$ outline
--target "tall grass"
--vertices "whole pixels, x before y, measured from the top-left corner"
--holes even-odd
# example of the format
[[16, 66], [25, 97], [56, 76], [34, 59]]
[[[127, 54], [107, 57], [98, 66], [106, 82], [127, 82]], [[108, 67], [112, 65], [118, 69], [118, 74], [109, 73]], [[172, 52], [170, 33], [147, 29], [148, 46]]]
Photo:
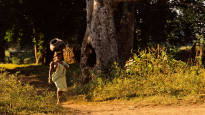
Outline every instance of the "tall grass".
[[123, 69], [116, 64], [114, 66], [111, 73], [110, 79], [105, 79], [105, 76], [101, 77], [96, 77], [96, 79], [87, 85], [84, 89], [88, 91], [88, 97], [96, 101], [102, 100], [113, 99], [136, 97], [162, 96], [166, 96], [173, 97], [177, 99], [182, 99], [188, 96], [194, 96], [205, 93], [205, 72], [204, 68], [197, 66], [190, 66], [185, 63], [181, 61], [178, 61], [172, 58], [167, 55], [165, 49], [153, 49], [141, 51], [137, 54], [134, 54], [132, 58], [129, 59]]
[[9, 75], [5, 73], [1, 73], [0, 76], [0, 114], [23, 114], [42, 113], [53, 113], [60, 112], [61, 108], [55, 104], [56, 102], [54, 98], [54, 92], [50, 92], [46, 90], [42, 91], [38, 91], [32, 86], [28, 84], [23, 84], [19, 81], [17, 80], [17, 76], [15, 75]]

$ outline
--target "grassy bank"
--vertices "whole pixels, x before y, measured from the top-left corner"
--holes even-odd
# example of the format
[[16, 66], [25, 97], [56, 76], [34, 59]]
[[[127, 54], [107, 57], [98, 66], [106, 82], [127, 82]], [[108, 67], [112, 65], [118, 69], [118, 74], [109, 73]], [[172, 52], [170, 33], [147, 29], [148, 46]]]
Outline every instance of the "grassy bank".
[[[9, 75], [8, 71], [5, 70], [8, 68], [4, 68], [0, 74], [0, 100], [0, 114], [25, 114], [44, 113], [48, 113], [52, 114], [61, 112], [62, 108], [61, 107], [56, 105], [56, 101], [55, 96], [56, 95], [54, 91], [49, 91], [46, 88], [42, 89], [37, 88], [32, 85], [28, 84], [30, 83], [20, 81], [19, 76], [20, 78], [19, 72], [12, 74], [10, 73]], [[22, 65], [21, 67], [26, 67]]]
[[82, 92], [85, 92], [86, 98], [91, 101], [101, 101], [117, 99], [133, 100], [140, 103], [143, 102], [147, 103], [160, 104], [185, 103], [185, 102], [198, 103], [205, 101], [202, 95], [205, 93], [205, 69], [201, 66], [193, 66], [189, 65], [184, 62], [176, 60], [167, 54], [163, 49], [159, 50], [155, 49], [150, 49], [145, 51], [145, 50], [133, 55], [133, 57], [128, 60], [124, 68], [119, 67], [117, 64], [114, 65], [110, 75], [96, 75], [93, 81], [88, 84], [82, 88]]
[[[184, 62], [175, 59], [164, 50], [152, 49], [141, 51], [135, 54], [127, 61], [125, 66], [123, 67], [118, 66], [118, 63], [114, 64], [109, 74], [102, 74], [100, 75], [92, 74], [93, 80], [87, 84], [81, 85], [80, 69], [78, 64], [71, 64], [69, 70], [68, 69], [67, 82], [69, 87], [69, 91], [66, 96], [68, 100], [73, 100], [101, 102], [111, 100], [119, 101], [134, 102], [143, 105], [169, 104], [192, 103], [200, 103], [204, 102], [205, 84], [205, 67], [189, 65]], [[53, 113], [60, 112], [61, 108], [55, 104], [55, 86], [48, 86], [47, 82], [48, 74], [48, 66], [38, 65], [13, 65], [1, 64], [0, 85], [0, 94], [2, 95], [0, 98], [0, 113], [6, 114], [27, 113]]]

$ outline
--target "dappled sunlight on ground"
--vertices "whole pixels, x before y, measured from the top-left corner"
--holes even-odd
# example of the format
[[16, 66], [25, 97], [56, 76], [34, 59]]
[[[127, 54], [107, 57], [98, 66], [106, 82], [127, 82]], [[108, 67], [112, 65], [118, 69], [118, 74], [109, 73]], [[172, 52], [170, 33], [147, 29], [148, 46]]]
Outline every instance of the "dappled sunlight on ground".
[[28, 84], [35, 86], [33, 87], [39, 88], [43, 90], [43, 89], [47, 89], [56, 90], [54, 84], [49, 85], [48, 82], [48, 72], [49, 67], [45, 65], [33, 64], [20, 64], [22, 65], [14, 64], [0, 64], [0, 68], [4, 68], [1, 70], [10, 73], [8, 74], [13, 74], [17, 75], [18, 79], [23, 83], [30, 83]]
[[136, 104], [118, 103], [89, 103], [85, 104], [75, 103], [70, 103], [68, 102], [63, 104], [63, 107], [68, 108], [81, 115], [81, 114], [98, 115], [204, 115], [205, 113], [205, 104], [197, 105], [177, 106], [179, 105], [165, 106], [146, 106], [142, 107], [142, 106]]
[[1, 69], [2, 68], [11, 69], [15, 69], [20, 67], [24, 67], [35, 66], [39, 66], [39, 64], [20, 64], [22, 65], [16, 64], [0, 64]]

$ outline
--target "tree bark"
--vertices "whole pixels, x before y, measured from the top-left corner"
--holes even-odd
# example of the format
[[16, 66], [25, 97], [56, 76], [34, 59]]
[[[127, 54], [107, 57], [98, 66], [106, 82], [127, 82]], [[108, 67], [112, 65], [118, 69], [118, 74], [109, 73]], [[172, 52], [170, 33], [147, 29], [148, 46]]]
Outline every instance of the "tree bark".
[[117, 32], [118, 38], [118, 48], [119, 60], [122, 65], [123, 66], [126, 60], [130, 57], [131, 51], [133, 48], [134, 44], [135, 26], [135, 3], [129, 3], [125, 2], [127, 3], [121, 3], [116, 12], [117, 13], [119, 14], [120, 12], [120, 16], [117, 17], [116, 22], [118, 26]]
[[114, 19], [113, 10], [112, 6], [113, 2], [112, 0], [86, 0], [87, 6], [87, 26], [86, 31], [82, 45], [81, 52], [81, 60], [80, 64], [82, 73], [83, 79], [84, 82], [88, 82], [88, 80], [92, 79], [90, 75], [89, 71], [92, 70], [99, 72], [103, 72], [107, 70], [115, 61], [117, 61], [118, 54], [118, 50], [116, 38], [116, 33], [114, 23]]
[[39, 53], [37, 44], [36, 35], [36, 30], [34, 24], [33, 25], [33, 35], [34, 39], [33, 37], [34, 44], [34, 48], [35, 62], [37, 64], [39, 64], [40, 60], [41, 56], [42, 58], [41, 53]]

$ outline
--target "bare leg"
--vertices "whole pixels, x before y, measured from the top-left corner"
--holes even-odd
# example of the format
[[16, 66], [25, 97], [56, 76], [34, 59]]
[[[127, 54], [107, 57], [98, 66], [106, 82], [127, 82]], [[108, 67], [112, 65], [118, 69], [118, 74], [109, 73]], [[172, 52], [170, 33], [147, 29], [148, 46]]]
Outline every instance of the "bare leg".
[[57, 104], [61, 103], [60, 102], [60, 98], [62, 95], [63, 91], [57, 91]]

